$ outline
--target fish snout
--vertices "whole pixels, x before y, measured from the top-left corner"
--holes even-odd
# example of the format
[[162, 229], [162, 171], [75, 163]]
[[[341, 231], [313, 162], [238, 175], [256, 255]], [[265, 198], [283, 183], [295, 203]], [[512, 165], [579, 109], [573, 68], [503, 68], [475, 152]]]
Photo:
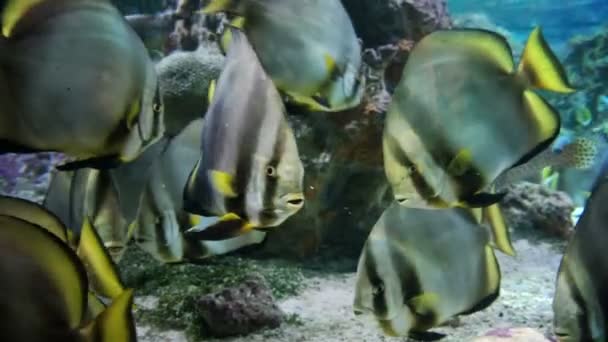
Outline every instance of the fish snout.
[[285, 203], [288, 208], [294, 210], [298, 210], [302, 208], [304, 204], [304, 194], [302, 193], [291, 193], [282, 197], [282, 201]]
[[120, 259], [125, 249], [125, 245], [123, 243], [116, 241], [109, 241], [105, 243], [104, 242], [104, 246], [110, 255], [114, 260]]

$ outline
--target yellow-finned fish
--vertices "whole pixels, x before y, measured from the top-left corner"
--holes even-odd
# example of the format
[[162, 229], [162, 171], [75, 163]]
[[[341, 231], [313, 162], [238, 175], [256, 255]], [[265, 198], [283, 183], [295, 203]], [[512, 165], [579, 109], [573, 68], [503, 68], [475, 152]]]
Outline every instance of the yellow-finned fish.
[[169, 263], [205, 258], [214, 255], [224, 254], [244, 246], [259, 243], [264, 239], [266, 233], [255, 230], [235, 238], [219, 241], [202, 241], [185, 237], [184, 232], [194, 226], [202, 225], [206, 226], [214, 224], [215, 220], [188, 213], [183, 210], [183, 189], [190, 172], [195, 165], [200, 156], [201, 134], [204, 122], [202, 118], [192, 122], [175, 137], [170, 142], [158, 160], [154, 162], [141, 202], [134, 238], [139, 247], [149, 253], [159, 261]]
[[13, 197], [0, 196], [0, 215], [9, 216], [40, 226], [46, 230], [76, 252], [85, 265], [92, 291], [97, 295], [111, 299], [115, 299], [125, 290], [117, 270], [110, 256], [101, 243], [100, 238], [92, 227], [88, 217], [84, 218], [78, 237], [72, 231], [68, 230], [59, 217], [54, 215], [51, 211], [33, 202]]
[[[202, 11], [209, 13], [224, 11], [241, 17], [232, 22], [244, 31], [257, 54], [263, 67], [279, 89], [289, 95], [294, 101], [320, 111], [339, 111], [354, 107], [360, 103], [365, 86], [362, 72], [361, 49], [352, 23], [340, 0], [315, 0], [311, 1], [289, 0], [213, 0]], [[225, 48], [230, 38], [222, 37], [222, 44]], [[224, 35], [231, 35], [230, 31]]]
[[73, 171], [65, 171], [55, 172], [44, 200], [43, 205], [58, 216], [66, 225], [74, 230], [76, 242], [79, 238], [79, 229], [83, 226], [85, 218], [89, 217], [90, 223], [99, 235], [105, 247], [109, 252], [115, 262], [120, 260], [133, 234], [142, 195], [149, 176], [151, 165], [159, 157], [167, 142], [163, 139], [147, 149], [135, 160], [112, 169], [100, 170], [89, 168], [84, 168]]
[[491, 184], [505, 170], [523, 164], [550, 145], [560, 131], [560, 116], [533, 88], [569, 93], [574, 91], [569, 85], [562, 67], [537, 28], [530, 35], [519, 65], [516, 70], [511, 51], [504, 37], [493, 32], [474, 29], [460, 29], [434, 32], [421, 40], [414, 48], [406, 64], [401, 81], [397, 87], [385, 121], [383, 145], [385, 171], [397, 201], [403, 206], [423, 208], [441, 208], [462, 206], [479, 207], [497, 203], [505, 193], [492, 193]]
[[2, 15], [2, 36], [0, 40], [0, 152], [59, 151], [77, 159], [64, 165], [61, 169], [74, 169], [83, 167], [108, 168], [133, 160], [154, 142], [161, 138], [164, 130], [162, 101], [154, 67], [143, 44], [116, 8], [107, 0], [92, 1], [88, 0], [7, 0]]
[[555, 295], [553, 303], [554, 321], [554, 332], [559, 342], [569, 342], [588, 341], [593, 342], [606, 341], [608, 337], [608, 259], [604, 255], [605, 249], [608, 244], [608, 169], [604, 166], [603, 171], [593, 189], [584, 211], [577, 224], [562, 260], [558, 273]]
[[356, 314], [371, 314], [386, 334], [393, 336], [408, 336], [426, 340], [440, 339], [443, 335], [429, 330], [458, 315], [467, 314], [482, 310], [491, 304], [499, 295], [500, 270], [486, 229], [478, 224], [476, 218], [465, 208], [456, 208], [443, 210], [409, 209], [394, 202], [383, 214], [372, 230], [365, 244], [358, 264], [354, 308]]
[[85, 320], [88, 303], [88, 281], [84, 265], [70, 247], [50, 231], [29, 221], [23, 220], [13, 216], [0, 215], [0, 274], [5, 281], [0, 285], [0, 299], [3, 304], [0, 308], [0, 316], [12, 318], [0, 324], [0, 340], [7, 341], [45, 342], [52, 341], [77, 342], [131, 342], [136, 341], [135, 325], [131, 310], [133, 303], [133, 290], [125, 290], [112, 301], [111, 305], [91, 320]]
[[[286, 119], [285, 107], [271, 79], [266, 75], [245, 35], [233, 28], [231, 47], [228, 52], [224, 68], [216, 85], [210, 106], [205, 116], [205, 123], [202, 129], [202, 153], [188, 178], [183, 195], [184, 210], [199, 215], [220, 217], [218, 224], [225, 227], [214, 231], [210, 229], [193, 231], [191, 235], [206, 240], [211, 234], [214, 240], [237, 236], [256, 228], [275, 227], [300, 210], [304, 204], [303, 185], [304, 168], [299, 156], [294, 134]], [[233, 224], [242, 221], [246, 224]]]

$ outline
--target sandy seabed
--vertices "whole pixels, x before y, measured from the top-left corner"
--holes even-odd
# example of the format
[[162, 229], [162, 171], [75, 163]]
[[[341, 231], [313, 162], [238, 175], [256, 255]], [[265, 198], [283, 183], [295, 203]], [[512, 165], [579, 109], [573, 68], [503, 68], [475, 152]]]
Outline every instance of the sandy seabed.
[[[552, 303], [556, 273], [565, 246], [563, 242], [521, 238], [514, 241], [517, 257], [509, 257], [497, 252], [502, 272], [501, 296], [486, 310], [467, 316], [463, 316], [449, 325], [433, 330], [449, 335], [442, 342], [458, 342], [469, 341], [495, 328], [518, 327], [528, 327], [549, 334], [552, 327]], [[281, 309], [287, 313], [297, 315], [298, 323], [283, 324], [279, 329], [262, 331], [242, 337], [206, 340], [217, 342], [273, 342], [277, 341], [300, 342], [367, 341], [408, 341], [407, 338], [384, 337], [373, 321], [362, 320], [354, 316], [352, 309], [354, 291], [355, 273], [318, 275], [307, 279], [306, 288], [298, 295], [279, 302]], [[187, 342], [185, 335], [178, 331], [159, 332], [149, 328], [139, 326], [138, 333], [141, 342]]]

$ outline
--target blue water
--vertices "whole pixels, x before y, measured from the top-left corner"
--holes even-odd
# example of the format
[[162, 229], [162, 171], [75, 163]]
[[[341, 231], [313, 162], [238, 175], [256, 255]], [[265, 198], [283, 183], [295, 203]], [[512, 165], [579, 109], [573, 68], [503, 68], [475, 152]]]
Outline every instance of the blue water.
[[545, 36], [551, 45], [563, 49], [568, 40], [577, 35], [585, 35], [595, 32], [603, 27], [608, 27], [608, 0], [447, 0], [451, 15], [456, 17], [463, 14], [482, 13], [489, 17], [494, 23], [505, 28], [511, 32], [517, 40], [524, 41], [533, 27], [541, 24]]

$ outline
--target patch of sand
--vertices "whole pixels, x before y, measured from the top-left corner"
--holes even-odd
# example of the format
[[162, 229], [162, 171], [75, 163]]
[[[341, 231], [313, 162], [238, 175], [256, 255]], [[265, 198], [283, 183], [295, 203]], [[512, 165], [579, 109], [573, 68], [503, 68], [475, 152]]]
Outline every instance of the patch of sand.
[[[497, 253], [502, 271], [501, 295], [488, 309], [468, 316], [463, 316], [454, 324], [434, 330], [449, 335], [441, 341], [450, 342], [468, 341], [494, 328], [528, 326], [544, 333], [550, 333], [552, 316], [551, 306], [554, 289], [554, 281], [564, 247], [564, 243], [536, 242], [520, 239], [514, 245], [518, 254], [513, 258]], [[208, 340], [218, 342], [328, 342], [351, 341], [406, 341], [406, 338], [392, 338], [384, 336], [373, 321], [363, 320], [355, 317], [352, 310], [355, 274], [331, 274], [309, 278], [306, 289], [297, 296], [284, 300], [278, 304], [289, 315], [298, 315], [295, 323], [283, 324], [281, 328], [263, 331], [243, 337]], [[137, 332], [143, 342], [187, 342], [183, 332], [166, 332], [160, 333], [146, 327], [140, 327]]]

